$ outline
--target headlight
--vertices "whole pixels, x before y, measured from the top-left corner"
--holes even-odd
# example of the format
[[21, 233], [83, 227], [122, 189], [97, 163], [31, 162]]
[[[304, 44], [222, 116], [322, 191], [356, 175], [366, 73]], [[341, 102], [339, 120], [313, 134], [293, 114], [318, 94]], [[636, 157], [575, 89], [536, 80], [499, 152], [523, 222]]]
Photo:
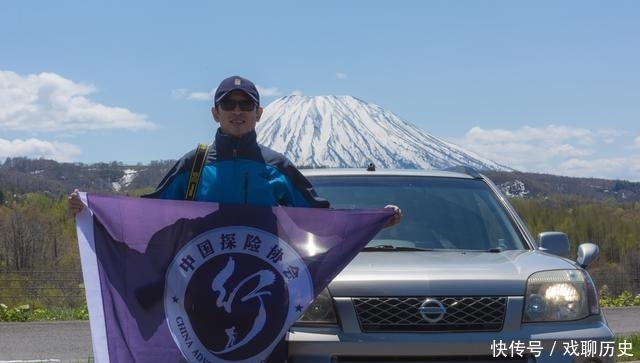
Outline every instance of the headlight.
[[523, 316], [523, 322], [562, 321], [577, 320], [592, 314], [600, 313], [593, 283], [589, 276], [583, 270], [554, 270], [538, 272], [530, 276], [527, 283]]
[[329, 324], [336, 325], [337, 321], [332, 299], [331, 295], [327, 289], [324, 289], [307, 308], [301, 317], [296, 323], [296, 325], [313, 324]]

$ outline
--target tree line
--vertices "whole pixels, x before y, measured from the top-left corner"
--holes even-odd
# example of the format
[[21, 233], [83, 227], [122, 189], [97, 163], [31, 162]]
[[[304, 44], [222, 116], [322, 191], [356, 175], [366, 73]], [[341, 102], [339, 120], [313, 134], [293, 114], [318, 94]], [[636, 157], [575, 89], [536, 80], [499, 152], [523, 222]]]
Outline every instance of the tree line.
[[[599, 258], [587, 268], [599, 288], [606, 288], [609, 293], [617, 295], [625, 291], [640, 295], [640, 202], [621, 202], [613, 200], [587, 201], [578, 198], [563, 196], [554, 197], [525, 199], [521, 198], [511, 199], [512, 203], [534, 236], [543, 231], [563, 231], [569, 236], [573, 253], [577, 252], [577, 247], [580, 243], [591, 242], [597, 244], [600, 250]], [[571, 259], [577, 258], [574, 253]]]

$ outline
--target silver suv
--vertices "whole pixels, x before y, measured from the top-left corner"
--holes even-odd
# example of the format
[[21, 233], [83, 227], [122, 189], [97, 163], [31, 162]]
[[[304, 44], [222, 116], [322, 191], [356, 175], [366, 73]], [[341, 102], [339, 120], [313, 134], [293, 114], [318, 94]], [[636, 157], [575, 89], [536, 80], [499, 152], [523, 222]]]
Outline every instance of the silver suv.
[[360, 254], [338, 275], [292, 328], [288, 337], [291, 363], [392, 362], [615, 362], [616, 348], [614, 338], [599, 307], [595, 286], [585, 268], [598, 255], [598, 246], [588, 243], [580, 244], [576, 261], [567, 258], [570, 244], [566, 234], [558, 232], [544, 232], [535, 240], [500, 190], [489, 180], [471, 168], [441, 171], [401, 170], [379, 170], [317, 169], [303, 171], [321, 195], [331, 201], [333, 208], [378, 208], [387, 204], [397, 204], [402, 208], [404, 217], [400, 225], [382, 230]]

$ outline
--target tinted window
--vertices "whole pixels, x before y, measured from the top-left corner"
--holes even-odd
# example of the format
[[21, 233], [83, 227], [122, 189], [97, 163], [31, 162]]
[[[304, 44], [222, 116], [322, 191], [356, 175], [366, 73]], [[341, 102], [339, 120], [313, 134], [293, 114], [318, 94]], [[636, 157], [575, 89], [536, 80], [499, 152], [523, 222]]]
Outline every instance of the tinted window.
[[403, 210], [403, 222], [394, 227], [385, 229], [376, 236], [372, 244], [387, 244], [395, 246], [442, 249], [488, 250], [493, 248], [508, 249], [523, 249], [526, 245], [514, 224], [493, 193], [483, 181], [477, 180], [434, 177], [405, 177], [391, 176], [347, 177], [309, 177], [319, 195], [330, 200], [332, 208], [378, 208], [388, 204], [398, 204]]

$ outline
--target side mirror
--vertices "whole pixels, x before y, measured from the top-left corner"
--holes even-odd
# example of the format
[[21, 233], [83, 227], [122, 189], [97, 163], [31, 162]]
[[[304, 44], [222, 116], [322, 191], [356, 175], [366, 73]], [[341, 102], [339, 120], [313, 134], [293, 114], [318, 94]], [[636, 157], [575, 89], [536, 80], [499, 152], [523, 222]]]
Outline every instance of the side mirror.
[[567, 258], [569, 254], [570, 245], [569, 240], [566, 234], [562, 232], [541, 232], [538, 236], [539, 246], [541, 250], [545, 251], [558, 256]]
[[599, 254], [599, 248], [597, 244], [591, 243], [583, 243], [578, 246], [578, 253], [576, 261], [582, 268], [586, 268], [589, 264], [595, 260]]

